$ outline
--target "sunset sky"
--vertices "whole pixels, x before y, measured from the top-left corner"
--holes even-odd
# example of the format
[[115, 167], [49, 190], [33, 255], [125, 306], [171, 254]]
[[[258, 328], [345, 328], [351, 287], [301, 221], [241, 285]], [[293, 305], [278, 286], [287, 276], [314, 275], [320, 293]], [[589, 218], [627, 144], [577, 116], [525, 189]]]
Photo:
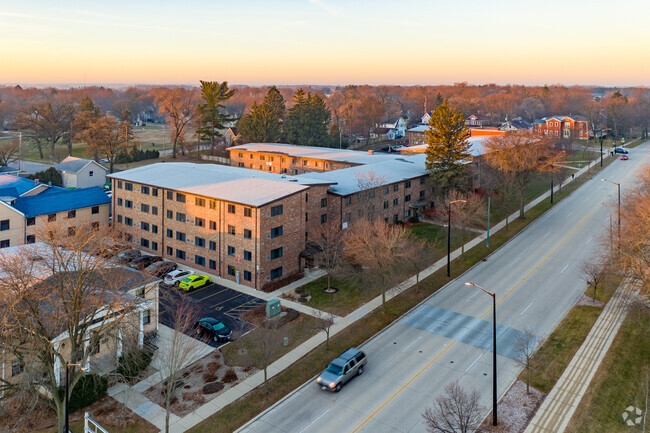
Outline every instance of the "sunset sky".
[[648, 39], [647, 21], [650, 11], [647, 0], [599, 1], [516, 1], [440, 0], [418, 1], [293, 0], [79, 1], [0, 0], [0, 84], [198, 84], [198, 80], [228, 81], [232, 84], [443, 84], [464, 81], [472, 83], [650, 85], [650, 43]]

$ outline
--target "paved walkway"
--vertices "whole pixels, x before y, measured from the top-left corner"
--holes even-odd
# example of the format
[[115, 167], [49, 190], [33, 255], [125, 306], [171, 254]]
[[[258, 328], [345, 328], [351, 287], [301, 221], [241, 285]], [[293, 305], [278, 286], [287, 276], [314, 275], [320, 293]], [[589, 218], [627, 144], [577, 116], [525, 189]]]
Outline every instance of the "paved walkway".
[[526, 429], [524, 433], [561, 433], [565, 430], [601, 363], [628, 312], [628, 305], [635, 289], [635, 284], [626, 278], [616, 292], [599, 317], [582, 345], [560, 378], [542, 404]]
[[[193, 427], [263, 383], [263, 372], [259, 371], [184, 417], [173, 415], [170, 420], [170, 433], [182, 433]], [[162, 430], [164, 426], [165, 410], [138, 393], [137, 389], [141, 389], [145, 386], [136, 384], [128, 389], [109, 389], [110, 396], [122, 392], [123, 400], [129, 408], [158, 428]], [[270, 365], [267, 370], [269, 379], [286, 369], [324, 342], [327, 337], [323, 331], [310, 338]], [[323, 270], [315, 270], [300, 280], [271, 293], [265, 293], [215, 276], [214, 281], [225, 286], [266, 300], [280, 297], [283, 293], [305, 284], [325, 274]], [[382, 305], [382, 296], [380, 295], [343, 317], [335, 317], [334, 323], [330, 329], [330, 338], [353, 323], [364, 317]], [[413, 276], [386, 292], [386, 302], [415, 285], [417, 276]], [[419, 273], [420, 281], [446, 266], [446, 256]], [[283, 299], [282, 304], [307, 314], [317, 315], [317, 310], [298, 303]], [[483, 233], [466, 243], [464, 247], [466, 251], [486, 241], [488, 233]], [[550, 189], [524, 207], [528, 210], [550, 197]], [[493, 233], [505, 228], [505, 219], [489, 229]], [[575, 173], [575, 178], [585, 173], [591, 166], [586, 166]], [[460, 256], [462, 250], [459, 248], [451, 253], [452, 260]], [[518, 210], [509, 216], [509, 221], [517, 218], [519, 214]], [[566, 185], [574, 181], [573, 177], [564, 181], [562, 185]], [[561, 185], [556, 185], [553, 191], [558, 191]]]

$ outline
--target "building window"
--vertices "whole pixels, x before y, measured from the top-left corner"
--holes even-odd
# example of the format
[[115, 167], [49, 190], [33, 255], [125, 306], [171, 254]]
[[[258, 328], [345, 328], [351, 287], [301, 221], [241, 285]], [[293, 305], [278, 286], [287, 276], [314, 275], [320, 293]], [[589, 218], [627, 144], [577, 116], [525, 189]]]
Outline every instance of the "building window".
[[244, 229], [244, 238], [249, 239], [253, 238], [252, 237], [252, 231], [247, 229]]
[[149, 223], [142, 221], [140, 225], [141, 229], [145, 231], [149, 231], [150, 227]]
[[177, 258], [185, 260], [186, 256], [186, 255], [185, 251], [177, 249], [176, 252], [176, 256]]
[[24, 365], [23, 361], [19, 358], [15, 358], [17, 359], [12, 360], [12, 376], [16, 376], [24, 372]]
[[158, 189], [156, 188], [152, 188], [152, 193], [151, 195], [155, 197], [159, 196], [158, 195]]
[[247, 217], [251, 217], [252, 215], [252, 209], [247, 207], [245, 207], [244, 210], [244, 216]]
[[277, 227], [273, 228], [272, 227], [270, 235], [272, 239], [273, 238], [281, 236], [283, 233], [283, 226], [279, 226]]
[[216, 261], [211, 259], [209, 261], [209, 268], [215, 270], [216, 268]]
[[183, 213], [177, 212], [176, 215], [176, 220], [180, 222], [186, 222], [186, 215]]
[[149, 240], [144, 238], [141, 238], [141, 240], [140, 245], [145, 248], [149, 248]]
[[173, 211], [169, 210], [167, 210], [167, 218], [169, 219], [173, 219]]
[[348, 196], [344, 198], [344, 204], [347, 205], [351, 204], [351, 198], [352, 197]]
[[411, 199], [411, 195], [409, 194], [410, 195], [406, 195], [404, 200], [405, 202], [409, 202]]
[[205, 239], [200, 237], [195, 237], [195, 245], [198, 247], [205, 248]]
[[209, 208], [214, 210], [215, 208], [216, 210], [217, 204], [216, 206], [216, 201], [212, 200], [210, 200], [209, 203]]
[[321, 208], [323, 208], [327, 206], [327, 198], [322, 198], [320, 204]]
[[278, 248], [271, 250], [271, 256], [270, 254], [271, 260], [273, 260], [282, 257], [283, 253], [283, 250], [281, 246], [280, 248]]
[[118, 213], [117, 218], [117, 222], [120, 223], [122, 222], [122, 215], [119, 215]]
[[421, 177], [420, 180], [420, 184], [424, 184], [426, 181], [426, 177]]
[[186, 198], [184, 194], [178, 193], [176, 193], [176, 201], [181, 203], [185, 203], [186, 202]]
[[55, 213], [53, 214], [48, 214], [48, 222], [52, 222], [56, 221], [56, 215]]
[[344, 222], [349, 222], [351, 217], [351, 213], [345, 213], [343, 218]]
[[236, 233], [236, 231], [235, 226], [231, 225], [228, 225], [228, 234], [233, 235], [237, 234]]
[[145, 204], [141, 204], [140, 208], [141, 210], [141, 212], [148, 213], [149, 213], [150, 208], [149, 205]]
[[134, 184], [126, 182], [128, 183], [125, 183], [125, 190], [130, 191], [134, 190], [133, 189], [133, 185]]
[[235, 254], [235, 247], [231, 246], [228, 246], [227, 248], [227, 252], [229, 256], [234, 256]]
[[154, 241], [152, 241], [151, 244], [151, 249], [155, 251], [159, 250], [158, 249], [158, 243]]
[[425, 191], [423, 190], [422, 189], [419, 193], [419, 197], [421, 198], [425, 197]]
[[167, 229], [166, 232], [167, 237], [169, 238], [173, 238], [173, 230], [169, 229]]
[[205, 207], [205, 199], [203, 198], [195, 197], [195, 204], [196, 206]]
[[400, 199], [396, 198], [394, 199], [393, 200], [393, 206], [397, 206], [399, 204], [399, 200]]
[[35, 225], [35, 217], [31, 217], [27, 218], [27, 220], [26, 225], [29, 226]]
[[271, 207], [271, 216], [281, 215], [283, 212], [283, 205], [279, 205]]
[[10, 228], [10, 220], [7, 219], [5, 220], [0, 221], [0, 231], [9, 230]]
[[227, 209], [228, 213], [235, 214], [236, 210], [235, 209], [235, 205], [229, 203]]
[[133, 202], [129, 200], [125, 200], [125, 207], [128, 208], [132, 208], [133, 206]]
[[215, 221], [211, 221], [210, 220], [209, 225], [210, 230], [216, 231], [217, 230], [217, 226]]
[[144, 310], [142, 313], [142, 319], [143, 325], [146, 325], [151, 323], [151, 314], [150, 310]]
[[270, 279], [272, 280], [278, 278], [282, 276], [282, 267], [277, 267], [279, 268], [272, 269], [270, 273]]
[[150, 190], [148, 186], [142, 186], [141, 189], [141, 193], [147, 195], [149, 195]]
[[205, 227], [205, 220], [202, 218], [197, 218], [199, 217], [195, 218], [195, 225], [201, 227]]
[[323, 224], [327, 222], [327, 214], [322, 214], [320, 217], [321, 224]]
[[173, 248], [169, 246], [166, 249], [167, 255], [171, 256], [173, 253]]
[[35, 236], [33, 235], [27, 235], [26, 239], [26, 243], [28, 244], [32, 244], [35, 243]]
[[195, 255], [195, 264], [202, 266], [205, 266], [205, 258], [197, 255], [196, 257]]
[[166, 198], [169, 200], [173, 200], [173, 191], [166, 191]]
[[119, 185], [117, 185], [119, 189], [122, 189], [122, 181], [118, 181], [117, 184]]
[[244, 254], [244, 260], [249, 261], [253, 260], [252, 259], [252, 253], [250, 251], [246, 251], [245, 249]]
[[406, 181], [405, 184], [405, 188], [410, 188], [411, 186], [411, 181], [409, 180], [410, 181]]
[[215, 251], [217, 250], [216, 245], [217, 245], [215, 241], [209, 241], [209, 249]]
[[152, 205], [151, 210], [152, 215], [158, 215], [158, 210], [157, 206], [153, 206]]
[[184, 242], [186, 241], [186, 234], [182, 232], [176, 232], [176, 240]]
[[0, 248], [6, 248], [10, 246], [10, 242], [7, 238], [7, 240], [0, 240]]
[[234, 266], [229, 265], [227, 268], [227, 271], [228, 275], [234, 276], [236, 275], [236, 271]]
[[393, 187], [393, 191], [395, 192], [399, 190], [399, 184], [394, 184]]
[[132, 226], [133, 224], [132, 218], [128, 217], [124, 217], [124, 223], [129, 226]]
[[383, 206], [384, 209], [387, 209], [389, 207], [389, 203], [388, 201], [384, 201]]
[[243, 274], [244, 274], [244, 280], [249, 281], [251, 281], [251, 272], [246, 270], [245, 270]]

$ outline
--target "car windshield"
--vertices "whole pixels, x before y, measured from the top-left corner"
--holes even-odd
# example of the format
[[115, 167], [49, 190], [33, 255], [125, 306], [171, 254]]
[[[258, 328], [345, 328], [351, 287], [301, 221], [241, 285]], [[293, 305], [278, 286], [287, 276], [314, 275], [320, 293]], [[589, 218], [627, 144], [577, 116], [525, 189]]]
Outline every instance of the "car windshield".
[[225, 325], [223, 323], [219, 322], [215, 324], [214, 323], [213, 328], [218, 331], [224, 329], [225, 327]]
[[189, 278], [186, 278], [182, 280], [182, 282], [187, 283], [189, 283], [193, 281]]
[[343, 370], [343, 367], [334, 363], [332, 363], [327, 367], [326, 371], [337, 375], [341, 375]]

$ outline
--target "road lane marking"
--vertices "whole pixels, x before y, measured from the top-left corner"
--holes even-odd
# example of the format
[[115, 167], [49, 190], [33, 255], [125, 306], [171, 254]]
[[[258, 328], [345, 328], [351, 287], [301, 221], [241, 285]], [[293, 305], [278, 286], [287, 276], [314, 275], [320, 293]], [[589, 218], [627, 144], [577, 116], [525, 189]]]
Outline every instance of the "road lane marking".
[[480, 292], [480, 290], [477, 290], [477, 291], [468, 298], [467, 298], [465, 302], [466, 302], [472, 299], [476, 294]]
[[518, 256], [511, 264], [513, 265], [514, 264], [520, 259], [520, 256]]
[[380, 412], [391, 402], [409, 386], [413, 382], [429, 368], [458, 342], [454, 340], [449, 343], [445, 349], [432, 359], [420, 370], [414, 375], [388, 399], [380, 406], [361, 422], [351, 433], [354, 433], [358, 431], [362, 428]]
[[418, 341], [423, 337], [421, 336], [419, 337], [403, 349], [400, 351], [403, 352], [405, 351]]
[[587, 240], [586, 245], [589, 244], [592, 239], [592, 237], [590, 237], [588, 241]]
[[468, 367], [465, 371], [466, 374], [480, 359], [486, 352], [484, 352]]
[[306, 430], [317, 421], [327, 413], [331, 410], [331, 409], [332, 408], [328, 409], [322, 414], [300, 431], [299, 433], [303, 433]]
[[531, 302], [522, 312], [520, 315], [522, 315], [533, 305]]
[[549, 232], [547, 232], [544, 236], [544, 238], [548, 236], [551, 232], [550, 230]]
[[567, 264], [562, 270], [560, 273], [562, 273], [566, 270], [569, 265]]

